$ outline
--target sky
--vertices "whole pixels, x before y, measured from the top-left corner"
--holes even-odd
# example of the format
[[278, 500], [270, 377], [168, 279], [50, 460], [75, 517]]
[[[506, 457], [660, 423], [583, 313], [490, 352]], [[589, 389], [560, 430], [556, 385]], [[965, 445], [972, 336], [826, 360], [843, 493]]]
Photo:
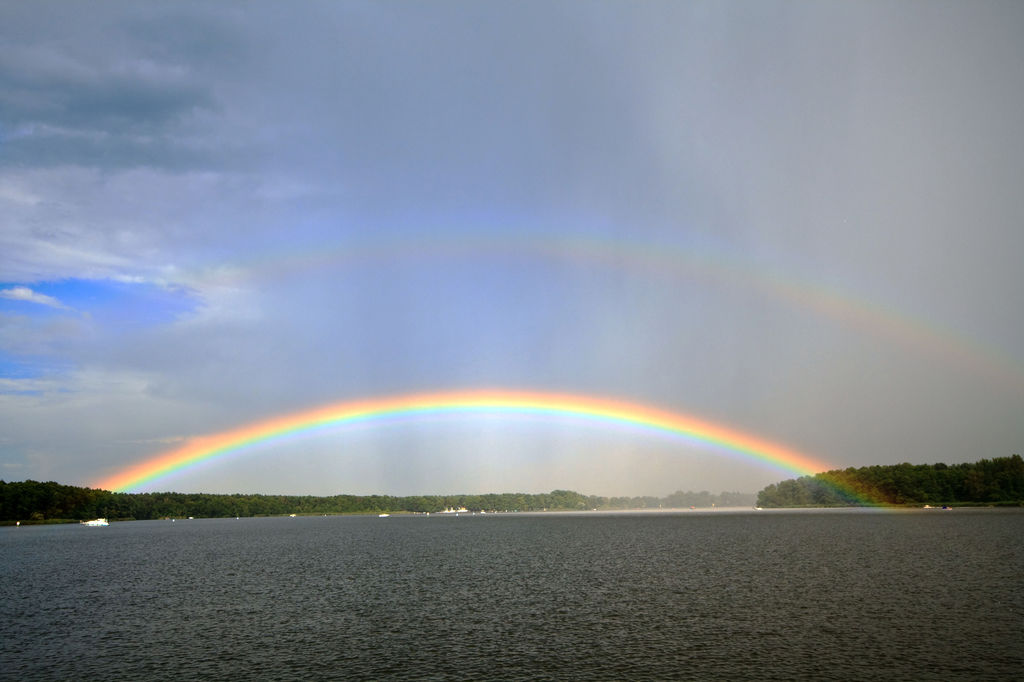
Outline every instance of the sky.
[[[0, 0], [0, 479], [87, 485], [194, 438], [339, 401], [478, 388], [569, 393], [634, 402], [722, 424], [844, 468], [880, 464], [974, 461], [1024, 451], [1024, 4], [1012, 1], [742, 2], [218, 2], [21, 2]], [[236, 453], [158, 480], [145, 490], [329, 495], [576, 491], [601, 495], [665, 495], [676, 490], [754, 491], [793, 474], [713, 447], [567, 419], [466, 415], [343, 428]]]

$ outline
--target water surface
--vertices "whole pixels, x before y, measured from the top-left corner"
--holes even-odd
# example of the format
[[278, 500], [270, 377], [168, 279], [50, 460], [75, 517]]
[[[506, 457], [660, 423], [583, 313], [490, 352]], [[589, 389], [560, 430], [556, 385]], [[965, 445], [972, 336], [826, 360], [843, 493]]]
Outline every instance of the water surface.
[[0, 529], [0, 675], [7, 679], [398, 679], [421, 680], [513, 679], [1002, 680], [1024, 677], [1024, 511], [961, 510], [878, 512], [861, 510], [611, 514], [261, 518], [116, 523], [108, 527], [43, 526]]

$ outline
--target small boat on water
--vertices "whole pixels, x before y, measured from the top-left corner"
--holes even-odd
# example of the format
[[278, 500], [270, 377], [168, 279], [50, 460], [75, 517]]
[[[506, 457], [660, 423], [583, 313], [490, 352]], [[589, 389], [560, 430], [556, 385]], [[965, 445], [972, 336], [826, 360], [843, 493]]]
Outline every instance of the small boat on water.
[[380, 518], [383, 518], [390, 517], [390, 514], [388, 513], [382, 513], [378, 514], [379, 519]]
[[79, 522], [83, 525], [88, 526], [108, 526], [109, 524], [107, 518], [102, 517], [92, 520]]

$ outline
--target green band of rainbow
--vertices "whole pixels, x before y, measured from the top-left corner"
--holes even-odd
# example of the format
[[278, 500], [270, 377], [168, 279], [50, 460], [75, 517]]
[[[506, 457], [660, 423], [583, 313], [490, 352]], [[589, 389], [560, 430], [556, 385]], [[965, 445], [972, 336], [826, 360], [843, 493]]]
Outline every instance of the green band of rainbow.
[[809, 475], [831, 469], [826, 463], [789, 448], [732, 428], [646, 405], [578, 395], [498, 390], [414, 394], [378, 399], [336, 403], [284, 416], [278, 416], [214, 435], [192, 439], [185, 445], [129, 467], [96, 483], [97, 488], [125, 492], [202, 462], [255, 445], [318, 429], [374, 420], [432, 414], [485, 412], [492, 413], [524, 413], [584, 419], [615, 425], [639, 427], [723, 448], [799, 475]]

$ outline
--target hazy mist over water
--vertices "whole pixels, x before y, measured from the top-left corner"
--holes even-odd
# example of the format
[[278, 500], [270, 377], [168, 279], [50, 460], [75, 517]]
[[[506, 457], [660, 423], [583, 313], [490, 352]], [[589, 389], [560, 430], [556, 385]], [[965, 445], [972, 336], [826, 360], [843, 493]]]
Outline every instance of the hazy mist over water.
[[318, 679], [843, 680], [1003, 680], [1019, 678], [1024, 666], [1019, 634], [1024, 612], [1024, 514], [1019, 510], [898, 511], [844, 510], [357, 517], [313, 517], [125, 522], [102, 528], [43, 526], [0, 529], [0, 678], [22, 680]]

